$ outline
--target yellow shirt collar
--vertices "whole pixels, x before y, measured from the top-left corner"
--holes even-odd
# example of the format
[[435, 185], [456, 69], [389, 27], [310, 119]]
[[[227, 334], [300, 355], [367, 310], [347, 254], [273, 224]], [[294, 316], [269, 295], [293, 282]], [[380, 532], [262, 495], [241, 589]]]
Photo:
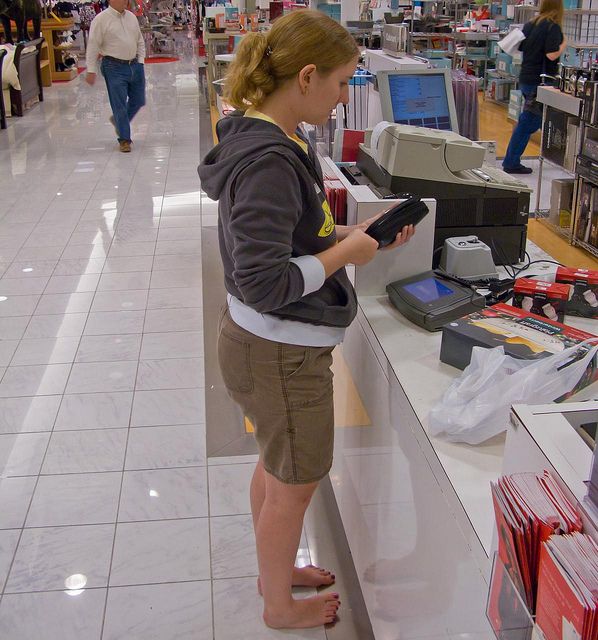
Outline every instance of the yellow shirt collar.
[[[282, 129], [271, 117], [251, 107], [245, 111], [244, 117], [250, 117], [263, 120], [271, 123], [277, 126]], [[299, 145], [302, 150], [308, 155], [308, 145], [298, 136], [295, 134], [288, 137]]]

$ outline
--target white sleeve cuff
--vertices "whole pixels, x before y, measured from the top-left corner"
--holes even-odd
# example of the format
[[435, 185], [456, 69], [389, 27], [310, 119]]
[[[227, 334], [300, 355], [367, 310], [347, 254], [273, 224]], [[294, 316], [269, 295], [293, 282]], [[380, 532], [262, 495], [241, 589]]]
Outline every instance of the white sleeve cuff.
[[307, 255], [289, 259], [298, 266], [302, 274], [304, 282], [304, 287], [303, 296], [315, 291], [319, 290], [324, 283], [325, 279], [325, 270], [321, 261], [314, 256]]

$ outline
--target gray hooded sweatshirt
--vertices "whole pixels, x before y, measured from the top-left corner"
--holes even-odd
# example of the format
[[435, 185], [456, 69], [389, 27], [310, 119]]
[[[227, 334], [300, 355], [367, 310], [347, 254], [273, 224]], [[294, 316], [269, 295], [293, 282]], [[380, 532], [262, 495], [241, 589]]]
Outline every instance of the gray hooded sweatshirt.
[[355, 292], [343, 268], [328, 277], [320, 289], [304, 295], [304, 282], [301, 269], [289, 259], [318, 254], [336, 243], [336, 235], [326, 200], [321, 168], [313, 150], [309, 148], [309, 156], [276, 125], [260, 119], [234, 114], [219, 121], [217, 125], [218, 144], [208, 153], [198, 169], [202, 188], [211, 199], [219, 201], [219, 241], [224, 270], [226, 290], [255, 311], [306, 323], [336, 327], [347, 327], [355, 317], [357, 308]]

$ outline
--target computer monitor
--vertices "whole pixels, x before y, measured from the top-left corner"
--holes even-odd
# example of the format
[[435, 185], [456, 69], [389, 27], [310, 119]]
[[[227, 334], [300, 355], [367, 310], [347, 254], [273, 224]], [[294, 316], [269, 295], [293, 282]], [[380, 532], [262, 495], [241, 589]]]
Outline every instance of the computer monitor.
[[395, 123], [459, 132], [450, 69], [423, 69], [421, 70], [396, 70], [378, 71], [376, 75], [383, 119]]

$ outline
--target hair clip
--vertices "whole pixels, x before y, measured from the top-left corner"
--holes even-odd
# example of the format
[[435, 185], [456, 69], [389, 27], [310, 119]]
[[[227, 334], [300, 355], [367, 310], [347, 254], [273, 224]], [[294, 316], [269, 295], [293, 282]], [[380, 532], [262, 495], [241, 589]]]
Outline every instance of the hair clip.
[[265, 57], [269, 57], [273, 52], [272, 48], [269, 46], [268, 45], [265, 51]]

